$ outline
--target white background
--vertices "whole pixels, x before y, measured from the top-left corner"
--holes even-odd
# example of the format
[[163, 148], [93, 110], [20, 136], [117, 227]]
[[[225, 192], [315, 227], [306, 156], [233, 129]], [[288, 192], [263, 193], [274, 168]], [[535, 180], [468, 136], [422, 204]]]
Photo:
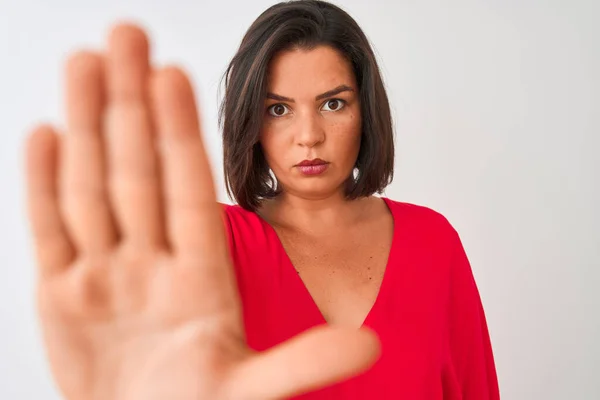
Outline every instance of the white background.
[[[600, 2], [592, 0], [380, 1], [346, 0], [337, 2], [357, 20], [373, 43], [379, 57], [393, 107], [397, 131], [396, 177], [385, 195], [394, 199], [426, 205], [444, 213], [459, 231], [469, 254], [488, 316], [503, 398], [514, 400], [600, 399], [600, 211], [600, 138], [600, 30], [597, 25]], [[40, 120], [61, 121], [61, 69], [66, 53], [81, 46], [100, 46], [110, 24], [120, 18], [132, 18], [150, 28], [158, 62], [180, 62], [192, 75], [198, 89], [209, 148], [222, 201], [226, 201], [222, 183], [220, 135], [216, 123], [219, 79], [247, 27], [273, 1], [139, 1], [0, 0], [0, 399], [58, 399], [43, 356], [33, 301], [34, 269], [23, 205], [22, 146], [26, 130]]]

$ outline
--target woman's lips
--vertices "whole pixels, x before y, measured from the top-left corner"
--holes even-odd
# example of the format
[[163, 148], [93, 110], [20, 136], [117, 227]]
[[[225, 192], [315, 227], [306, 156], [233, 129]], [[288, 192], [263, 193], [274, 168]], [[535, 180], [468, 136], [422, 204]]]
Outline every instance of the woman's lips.
[[313, 176], [321, 174], [326, 171], [329, 165], [328, 163], [319, 163], [321, 164], [307, 165], [298, 165], [297, 167], [303, 175]]

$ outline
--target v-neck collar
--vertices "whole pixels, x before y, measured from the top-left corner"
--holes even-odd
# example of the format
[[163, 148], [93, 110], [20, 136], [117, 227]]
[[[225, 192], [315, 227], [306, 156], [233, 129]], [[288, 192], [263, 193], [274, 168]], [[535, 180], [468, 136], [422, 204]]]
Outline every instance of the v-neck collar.
[[[276, 231], [266, 220], [259, 216], [259, 218], [266, 227], [268, 234], [272, 236], [276, 249], [280, 253], [282, 262], [279, 266], [278, 273], [286, 277], [286, 281], [294, 286], [288, 289], [294, 293], [286, 293], [286, 296], [292, 295], [301, 297], [297, 302], [306, 302], [307, 306], [315, 316], [314, 324], [316, 325], [328, 323], [326, 319], [313, 298], [301, 277], [299, 276]], [[399, 244], [396, 242], [400, 239], [399, 230], [399, 219], [394, 205], [392, 201], [386, 197], [381, 197], [390, 211], [393, 221], [393, 236], [383, 277], [375, 300], [369, 311], [362, 322], [361, 327], [368, 326], [372, 327], [378, 311], [387, 294], [388, 288], [396, 261]], [[311, 322], [314, 318], [310, 316]]]

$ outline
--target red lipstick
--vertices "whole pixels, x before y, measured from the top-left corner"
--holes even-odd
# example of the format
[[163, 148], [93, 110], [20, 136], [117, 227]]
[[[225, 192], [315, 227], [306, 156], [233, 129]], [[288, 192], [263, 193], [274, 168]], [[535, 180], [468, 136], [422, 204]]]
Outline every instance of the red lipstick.
[[296, 166], [300, 171], [303, 175], [312, 176], [319, 175], [326, 171], [328, 167], [329, 163], [321, 159], [318, 158], [310, 160], [304, 160], [296, 165]]

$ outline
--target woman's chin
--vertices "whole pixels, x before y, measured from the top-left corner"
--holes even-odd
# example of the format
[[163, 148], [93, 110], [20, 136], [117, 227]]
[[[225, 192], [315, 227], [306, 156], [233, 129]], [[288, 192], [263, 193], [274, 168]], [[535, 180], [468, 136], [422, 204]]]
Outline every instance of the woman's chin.
[[289, 186], [285, 191], [289, 193], [309, 199], [322, 199], [327, 198], [343, 190], [343, 182], [339, 182], [337, 181], [333, 182], [329, 179], [313, 179], [300, 182], [294, 182], [294, 186]]

